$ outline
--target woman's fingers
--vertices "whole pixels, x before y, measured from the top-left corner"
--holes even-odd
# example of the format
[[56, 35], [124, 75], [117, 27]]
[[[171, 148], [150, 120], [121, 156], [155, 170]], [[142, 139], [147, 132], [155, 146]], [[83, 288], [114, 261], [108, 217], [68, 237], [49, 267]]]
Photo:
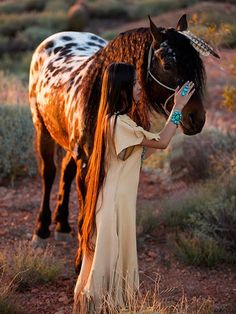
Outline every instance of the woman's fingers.
[[180, 91], [179, 91], [181, 94], [181, 96], [187, 96], [191, 91], [194, 86], [194, 83], [191, 81], [187, 81], [182, 87]]
[[188, 101], [191, 97], [195, 91], [195, 88], [193, 88], [188, 94], [186, 98], [187, 98], [187, 101], [186, 104]]

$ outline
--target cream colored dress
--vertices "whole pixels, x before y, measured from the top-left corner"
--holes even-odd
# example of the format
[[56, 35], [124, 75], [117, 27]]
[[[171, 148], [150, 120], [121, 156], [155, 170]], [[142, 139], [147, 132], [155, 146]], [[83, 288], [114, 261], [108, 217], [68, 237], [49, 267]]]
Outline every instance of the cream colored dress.
[[[126, 115], [119, 115], [117, 119], [114, 136], [110, 138], [108, 157], [107, 175], [102, 189], [98, 198], [96, 210], [96, 231], [93, 238], [95, 249], [93, 256], [86, 255], [83, 257], [81, 271], [78, 277], [74, 293], [75, 299], [75, 313], [99, 313], [102, 300], [101, 298], [105, 295], [110, 296], [116, 306], [125, 307], [125, 301], [139, 288], [139, 279], [137, 258], [136, 235], [136, 202], [141, 163], [141, 156], [143, 148], [140, 144], [144, 138], [159, 140], [159, 135], [146, 131]], [[115, 116], [111, 116], [111, 130], [113, 130]]]

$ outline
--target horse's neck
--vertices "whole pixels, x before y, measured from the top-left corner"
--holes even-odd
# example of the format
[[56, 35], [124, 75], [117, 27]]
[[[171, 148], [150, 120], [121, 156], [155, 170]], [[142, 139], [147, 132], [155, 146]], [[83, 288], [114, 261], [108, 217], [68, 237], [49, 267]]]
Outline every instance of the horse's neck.
[[142, 28], [143, 29], [134, 30], [126, 32], [121, 34], [115, 39], [108, 44], [105, 49], [106, 54], [105, 58], [109, 59], [109, 61], [127, 62], [135, 65], [143, 62], [143, 58], [147, 57], [148, 50], [151, 44], [151, 36], [147, 28], [146, 29]]

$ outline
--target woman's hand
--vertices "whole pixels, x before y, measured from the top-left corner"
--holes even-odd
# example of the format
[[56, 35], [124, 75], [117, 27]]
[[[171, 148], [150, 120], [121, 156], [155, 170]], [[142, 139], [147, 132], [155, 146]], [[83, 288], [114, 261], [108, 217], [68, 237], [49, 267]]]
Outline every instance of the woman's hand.
[[[182, 111], [183, 107], [187, 104], [189, 100], [195, 91], [194, 87], [194, 83], [190, 81], [187, 81], [181, 88], [177, 87], [175, 91], [174, 102], [174, 104], [173, 109], [177, 110]], [[184, 91], [187, 90], [186, 92]]]

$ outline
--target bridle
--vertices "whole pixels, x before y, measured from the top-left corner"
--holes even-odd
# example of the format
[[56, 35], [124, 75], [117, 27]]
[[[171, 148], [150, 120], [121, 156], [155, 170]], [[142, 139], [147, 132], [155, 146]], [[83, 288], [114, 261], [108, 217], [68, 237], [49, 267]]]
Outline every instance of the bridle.
[[151, 72], [150, 67], [151, 67], [151, 63], [154, 50], [152, 44], [151, 44], [148, 55], [148, 59], [147, 76], [147, 82], [148, 80], [149, 74], [153, 80], [163, 87], [169, 90], [174, 91], [174, 93], [169, 96], [166, 100], [164, 104], [165, 105], [161, 104], [160, 105], [156, 103], [156, 104], [158, 108], [163, 113], [168, 117], [169, 117], [170, 113], [167, 109], [166, 106], [169, 99], [173, 97], [175, 93], [175, 89], [172, 88], [159, 81]]

